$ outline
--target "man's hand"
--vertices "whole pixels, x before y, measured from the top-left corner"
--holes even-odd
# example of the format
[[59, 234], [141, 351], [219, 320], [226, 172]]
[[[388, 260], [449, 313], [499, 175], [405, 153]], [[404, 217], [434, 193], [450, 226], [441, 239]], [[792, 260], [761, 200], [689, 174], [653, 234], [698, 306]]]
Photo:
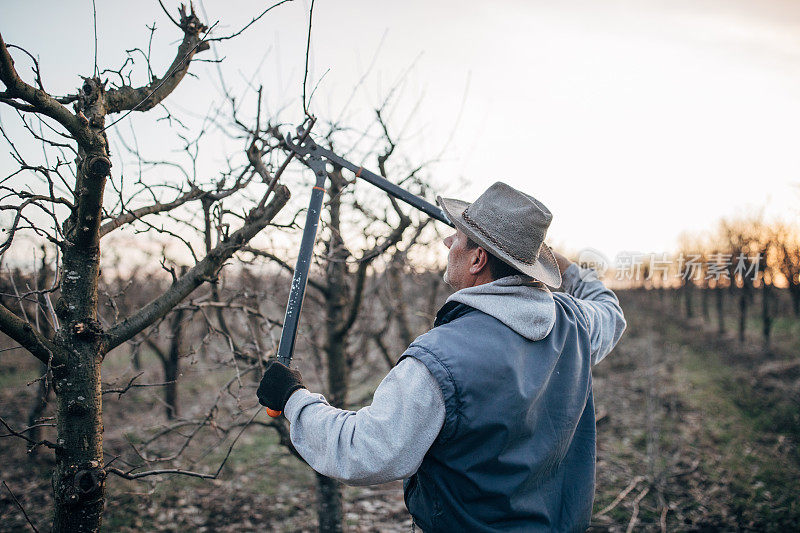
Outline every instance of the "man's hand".
[[556, 260], [558, 267], [562, 275], [567, 268], [573, 263], [563, 255], [556, 251], [551, 249], [552, 254]]
[[301, 388], [305, 388], [299, 371], [288, 367], [273, 359], [267, 363], [264, 375], [257, 391], [257, 395], [260, 403], [271, 410], [280, 412], [284, 410], [286, 403], [293, 392]]

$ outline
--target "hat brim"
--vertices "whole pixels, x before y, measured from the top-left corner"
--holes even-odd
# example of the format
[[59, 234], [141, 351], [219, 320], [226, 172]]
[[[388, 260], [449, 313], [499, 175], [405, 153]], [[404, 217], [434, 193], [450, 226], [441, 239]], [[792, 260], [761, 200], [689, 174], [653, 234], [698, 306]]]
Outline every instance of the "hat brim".
[[464, 221], [463, 212], [472, 204], [459, 200], [437, 196], [437, 203], [444, 211], [450, 221], [476, 243], [496, 257], [524, 274], [544, 283], [553, 288], [560, 288], [562, 281], [561, 274], [556, 261], [549, 246], [542, 243], [537, 259], [533, 264], [524, 263], [514, 258], [489, 241], [479, 233], [475, 231]]

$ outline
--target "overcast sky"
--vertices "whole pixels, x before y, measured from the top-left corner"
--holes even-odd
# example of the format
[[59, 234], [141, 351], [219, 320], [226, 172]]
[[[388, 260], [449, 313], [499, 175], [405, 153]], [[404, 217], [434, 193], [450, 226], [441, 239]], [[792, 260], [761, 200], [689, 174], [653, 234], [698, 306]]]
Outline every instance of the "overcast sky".
[[[503, 180], [541, 199], [555, 215], [550, 241], [575, 251], [591, 245], [611, 256], [623, 250], [657, 252], [673, 250], [680, 231], [708, 228], [717, 218], [764, 206], [767, 213], [796, 217], [800, 173], [800, 1], [610, 1], [592, 0], [475, 2], [435, 1], [318, 0], [315, 5], [310, 80], [317, 88], [311, 109], [322, 118], [335, 119], [349, 100], [345, 121], [359, 128], [390, 89], [401, 79], [402, 93], [391, 119], [410, 159], [423, 161], [444, 151], [431, 172], [443, 194], [471, 200], [495, 180]], [[284, 120], [299, 120], [308, 2], [295, 2], [277, 8], [236, 39], [215, 46], [233, 91], [245, 94], [245, 79], [263, 87], [270, 111], [285, 105]], [[54, 93], [72, 93], [83, 75], [91, 74], [94, 60], [91, 1], [4, 1], [0, 29], [6, 42], [18, 44], [40, 57], [45, 84]], [[163, 69], [172, 59], [179, 34], [155, 2], [114, 2], [97, 0], [99, 68], [119, 68], [131, 47], [147, 49], [150, 23], [158, 24], [152, 48], [153, 62]], [[216, 64], [204, 63], [191, 67], [198, 78], [184, 84], [166, 103], [176, 110], [201, 116], [221, 101]], [[217, 36], [240, 29], [268, 3], [205, 0], [202, 6]], [[138, 142], [154, 155], [164, 148], [165, 123], [141, 122], [134, 116], [119, 124], [120, 136], [137, 126]], [[3, 109], [4, 124], [14, 118]], [[173, 11], [177, 2], [163, 1]]]

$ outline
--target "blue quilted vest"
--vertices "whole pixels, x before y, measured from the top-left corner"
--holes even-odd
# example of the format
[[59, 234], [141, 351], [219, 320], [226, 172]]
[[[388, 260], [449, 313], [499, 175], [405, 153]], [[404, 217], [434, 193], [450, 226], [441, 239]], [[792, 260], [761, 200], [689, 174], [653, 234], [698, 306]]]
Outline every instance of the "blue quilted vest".
[[595, 486], [595, 424], [591, 374], [590, 340], [587, 322], [571, 296], [555, 292], [556, 322], [551, 332], [543, 340], [529, 341], [493, 317], [461, 303], [449, 302], [439, 311], [434, 328], [415, 340], [402, 357], [414, 357], [426, 365], [441, 387], [446, 411], [443, 429], [427, 453], [417, 473], [403, 483], [406, 504], [417, 525], [425, 532], [580, 531], [589, 526]]

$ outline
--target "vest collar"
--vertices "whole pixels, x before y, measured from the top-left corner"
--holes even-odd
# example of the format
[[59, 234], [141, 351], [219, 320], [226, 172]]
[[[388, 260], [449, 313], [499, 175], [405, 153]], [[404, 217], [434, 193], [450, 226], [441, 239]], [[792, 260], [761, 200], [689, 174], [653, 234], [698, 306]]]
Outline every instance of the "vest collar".
[[472, 307], [457, 301], [448, 301], [445, 305], [441, 307], [437, 313], [434, 324], [435, 327], [448, 323], [470, 312], [476, 310]]

